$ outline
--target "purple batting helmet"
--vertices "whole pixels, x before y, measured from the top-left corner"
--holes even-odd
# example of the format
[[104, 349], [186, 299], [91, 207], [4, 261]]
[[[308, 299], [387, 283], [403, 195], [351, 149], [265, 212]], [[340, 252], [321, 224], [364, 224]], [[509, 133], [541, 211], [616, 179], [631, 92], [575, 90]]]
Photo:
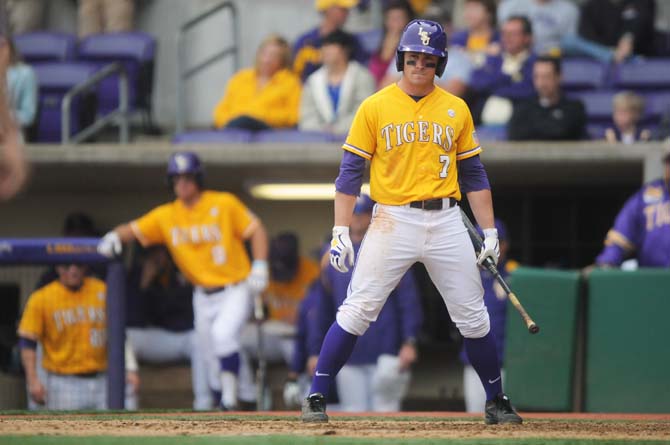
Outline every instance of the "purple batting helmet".
[[169, 184], [172, 185], [172, 178], [177, 175], [189, 174], [194, 175], [199, 186], [202, 187], [204, 172], [200, 159], [196, 153], [188, 151], [179, 151], [181, 152], [176, 152], [171, 155], [168, 162], [167, 175]]
[[414, 52], [430, 54], [438, 57], [439, 61], [436, 70], [436, 76], [441, 77], [446, 67], [448, 57], [447, 46], [447, 39], [446, 34], [442, 26], [438, 23], [430, 20], [416, 19], [408, 23], [405, 28], [402, 35], [397, 49], [396, 60], [396, 66], [398, 71], [403, 71], [404, 67], [404, 52]]

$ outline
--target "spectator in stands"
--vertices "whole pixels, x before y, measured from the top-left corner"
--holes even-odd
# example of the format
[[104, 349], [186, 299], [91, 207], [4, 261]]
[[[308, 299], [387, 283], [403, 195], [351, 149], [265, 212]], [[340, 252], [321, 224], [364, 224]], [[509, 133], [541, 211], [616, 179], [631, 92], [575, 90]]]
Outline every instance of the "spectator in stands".
[[483, 66], [486, 61], [488, 55], [496, 56], [500, 54], [500, 37], [496, 27], [496, 0], [467, 0], [464, 5], [463, 14], [464, 21], [467, 29], [454, 32], [450, 41], [451, 48], [458, 47], [466, 51], [475, 69]]
[[18, 193], [28, 179], [28, 164], [25, 158], [20, 129], [13, 117], [9, 102], [9, 94], [7, 90], [7, 81], [11, 58], [10, 44], [7, 38], [0, 36], [0, 153], [2, 154], [0, 162], [0, 201], [4, 201], [12, 198]]
[[414, 12], [409, 4], [407, 0], [392, 0], [385, 5], [384, 12], [383, 33], [379, 47], [375, 53], [371, 55], [368, 67], [378, 85], [380, 84], [390, 64], [395, 64], [396, 53], [398, 44], [404, 28], [414, 17]]
[[666, 150], [663, 160], [664, 164], [664, 177], [646, 184], [626, 202], [615, 219], [614, 225], [607, 234], [604, 248], [596, 259], [596, 266], [603, 267], [618, 267], [627, 257], [634, 257], [640, 267], [653, 267], [670, 268], [670, 217], [670, 152]]
[[[315, 6], [321, 17], [320, 25], [302, 35], [296, 40], [293, 50], [293, 67], [294, 71], [304, 83], [308, 76], [318, 69], [321, 65], [321, 55], [320, 50], [323, 38], [334, 31], [343, 28], [347, 20], [349, 14], [349, 10], [358, 4], [358, 0], [315, 0]], [[353, 52], [355, 61], [365, 64], [367, 61], [367, 55], [357, 39], [355, 47]]]
[[633, 55], [641, 55], [650, 56], [654, 54], [654, 24], [656, 4], [654, 0], [589, 0], [582, 5], [579, 27], [579, 36], [585, 41], [581, 54], [592, 56], [602, 61], [610, 61], [621, 62]]
[[534, 94], [532, 77], [534, 61], [536, 57], [531, 49], [532, 39], [532, 25], [526, 16], [512, 16], [503, 24], [501, 32], [502, 52], [498, 55], [488, 55], [483, 66], [473, 71], [470, 84], [475, 97], [474, 111], [476, 121], [480, 115], [484, 124], [506, 124], [511, 116], [512, 108], [512, 102], [528, 98]]
[[7, 3], [7, 10], [10, 28], [13, 35], [42, 30], [44, 25], [45, 10], [47, 6], [45, 0], [9, 0]]
[[[402, 278], [394, 291], [389, 295], [387, 303], [365, 334], [359, 338], [351, 356], [336, 378], [338, 388], [345, 388], [339, 394], [341, 411], [376, 411], [380, 412], [397, 411], [401, 410], [401, 402], [409, 386], [411, 365], [417, 360], [416, 340], [423, 316], [417, 288], [412, 272], [408, 271]], [[327, 330], [335, 316], [337, 309], [346, 297], [352, 271], [340, 273], [326, 263], [321, 275], [322, 286], [314, 286], [309, 291], [321, 293], [316, 298], [316, 313], [308, 330], [309, 359], [308, 368], [312, 375], [320, 351], [320, 347]], [[361, 195], [357, 201], [350, 227], [350, 235], [354, 248], [357, 253], [371, 220], [374, 203], [367, 195]]]
[[13, 41], [9, 39], [10, 57], [10, 65], [7, 71], [7, 86], [10, 105], [13, 110], [15, 118], [18, 124], [24, 132], [34, 123], [37, 109], [37, 96], [38, 88], [36, 75], [32, 67], [22, 62], [20, 55], [17, 51]]
[[[19, 344], [30, 397], [37, 404], [45, 405], [48, 410], [107, 409], [107, 385], [105, 372], [107, 367], [105, 302], [106, 286], [101, 280], [87, 276], [85, 264], [65, 264], [57, 266], [59, 279], [36, 291], [29, 297], [18, 328]], [[127, 379], [138, 384], [137, 369], [131, 353], [127, 350], [126, 359]], [[46, 371], [46, 382], [38, 378], [36, 349], [39, 342], [42, 346], [43, 352], [42, 366]]]
[[[452, 94], [461, 97], [465, 97], [471, 77], [472, 70], [472, 66], [471, 62], [463, 48], [454, 47], [449, 49], [447, 66], [442, 76], [436, 82], [436, 84]], [[438, 7], [430, 7], [426, 19], [436, 21], [442, 24], [448, 36], [450, 35], [451, 25], [451, 15], [445, 11]], [[397, 69], [395, 62], [389, 65], [387, 72], [381, 83], [380, 88], [385, 87], [400, 80], [402, 74]]]
[[213, 113], [214, 125], [218, 128], [238, 128], [255, 131], [277, 128], [294, 127], [298, 121], [301, 86], [299, 78], [289, 70], [290, 58], [290, 48], [288, 42], [278, 35], [269, 35], [260, 45], [256, 55], [255, 67], [241, 70], [230, 79], [223, 97], [216, 106]]
[[640, 141], [647, 141], [651, 139], [651, 130], [641, 128], [639, 122], [644, 112], [644, 101], [642, 97], [630, 91], [625, 91], [615, 95], [613, 99], [613, 117], [614, 127], [605, 129], [605, 137], [608, 142], [629, 144]]
[[78, 0], [78, 32], [80, 39], [93, 34], [112, 32], [128, 32], [134, 29], [135, 0]]
[[[270, 282], [263, 296], [263, 302], [268, 311], [267, 318], [262, 325], [265, 360], [275, 363], [290, 364], [292, 360], [299, 306], [312, 282], [319, 276], [320, 269], [315, 261], [299, 254], [299, 240], [294, 232], [282, 232], [270, 241]], [[258, 358], [258, 346], [257, 325], [248, 323], [242, 334], [241, 343], [246, 356], [242, 363], [243, 367], [249, 366], [248, 358]], [[240, 397], [242, 401], [251, 401], [255, 398], [256, 390], [253, 381], [247, 380], [252, 373], [240, 370]]]
[[[184, 361], [190, 363], [194, 398], [193, 409], [204, 410], [213, 408], [213, 402], [207, 378], [206, 361], [195, 337], [192, 298], [193, 288], [177, 269], [165, 246], [152, 246], [140, 252], [134, 265], [129, 272], [127, 282], [126, 333], [128, 341], [139, 361], [154, 364], [173, 364]], [[137, 391], [133, 391], [131, 397], [126, 397], [126, 409], [138, 409]]]
[[527, 16], [532, 24], [533, 32], [534, 52], [539, 55], [546, 55], [559, 56], [561, 53], [562, 41], [565, 36], [576, 36], [579, 19], [579, 11], [573, 2], [566, 0], [505, 0], [498, 6], [498, 24], [505, 23], [511, 16]]
[[544, 56], [536, 58], [533, 68], [533, 82], [537, 96], [516, 103], [508, 127], [508, 139], [513, 140], [581, 140], [585, 135], [586, 116], [584, 106], [579, 100], [572, 100], [564, 97], [560, 88], [561, 74], [561, 62], [558, 58]]
[[317, 131], [342, 135], [347, 133], [355, 114], [363, 100], [375, 92], [375, 82], [368, 69], [351, 58], [356, 41], [354, 36], [341, 30], [337, 30], [323, 38], [321, 50], [323, 66], [308, 77], [304, 85], [301, 99], [299, 129], [303, 131]]
[[[503, 365], [504, 361], [505, 329], [507, 309], [506, 294], [490, 272], [483, 269], [480, 271], [484, 292], [484, 299], [489, 315], [491, 329], [495, 336], [497, 344], [498, 357], [501, 368], [501, 374], [504, 381], [505, 375]], [[466, 412], [484, 412], [486, 399], [483, 386], [476, 372], [470, 363], [465, 350], [461, 349], [460, 357], [464, 364], [463, 381]], [[508, 232], [504, 223], [496, 217], [495, 226], [498, 231], [500, 254], [497, 267], [502, 277], [505, 278], [518, 267], [518, 262], [506, 258], [509, 250]], [[478, 227], [481, 236], [484, 232]]]

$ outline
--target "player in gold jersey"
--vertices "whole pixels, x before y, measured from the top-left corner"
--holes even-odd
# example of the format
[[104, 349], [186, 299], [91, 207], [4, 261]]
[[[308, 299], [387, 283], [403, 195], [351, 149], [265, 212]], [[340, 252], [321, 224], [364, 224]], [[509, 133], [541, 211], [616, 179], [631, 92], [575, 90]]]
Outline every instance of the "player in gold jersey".
[[[222, 394], [221, 407], [229, 411], [237, 407], [237, 376], [239, 372], [240, 332], [250, 314], [251, 304], [250, 296], [264, 290], [268, 282], [268, 242], [266, 232], [260, 220], [232, 193], [203, 190], [203, 169], [197, 154], [190, 152], [176, 152], [170, 158], [167, 171], [169, 181], [176, 196], [174, 201], [160, 206], [132, 222], [120, 225], [104, 236], [98, 246], [99, 253], [109, 257], [120, 254], [122, 243], [137, 240], [144, 246], [163, 244], [168, 248], [177, 266], [194, 286], [194, 322], [198, 347], [217, 360]], [[244, 240], [249, 240], [254, 260], [251, 264], [244, 246]], [[218, 386], [218, 382], [209, 382], [212, 387]]]
[[[105, 297], [107, 288], [103, 282], [95, 278], [85, 276], [86, 266], [73, 264], [56, 266], [59, 279], [39, 289], [30, 296], [20, 322], [18, 331], [21, 356], [25, 371], [29, 394], [32, 400], [52, 410], [105, 409], [107, 405], [107, 388], [105, 374], [107, 366]], [[41, 343], [43, 348], [42, 366], [46, 371], [46, 381], [41, 381], [37, 376], [36, 349], [37, 343]]]
[[[485, 423], [522, 423], [503, 390], [495, 340], [491, 332], [477, 263], [498, 258], [498, 242], [489, 183], [479, 156], [481, 152], [469, 109], [461, 99], [434, 85], [435, 76], [441, 76], [447, 64], [446, 35], [440, 24], [426, 20], [414, 20], [406, 26], [397, 50], [397, 68], [404, 73], [400, 81], [385, 88], [365, 100], [358, 110], [343, 148], [345, 151], [336, 183], [335, 214], [330, 254], [331, 265], [343, 273], [353, 264], [354, 256], [349, 230], [352, 214], [360, 188], [366, 160], [370, 161], [370, 196], [376, 202], [371, 223], [359, 251], [347, 296], [323, 342], [310, 392], [303, 404], [302, 419], [307, 422], [324, 422], [328, 420], [325, 408], [325, 397], [332, 380], [350, 356], [358, 336], [363, 335], [371, 322], [375, 321], [390, 292], [413, 263], [422, 261], [442, 296], [452, 319], [464, 337], [465, 350], [487, 393]], [[458, 204], [462, 193], [466, 194], [474, 214], [485, 235], [483, 250], [476, 256], [462, 220]]]

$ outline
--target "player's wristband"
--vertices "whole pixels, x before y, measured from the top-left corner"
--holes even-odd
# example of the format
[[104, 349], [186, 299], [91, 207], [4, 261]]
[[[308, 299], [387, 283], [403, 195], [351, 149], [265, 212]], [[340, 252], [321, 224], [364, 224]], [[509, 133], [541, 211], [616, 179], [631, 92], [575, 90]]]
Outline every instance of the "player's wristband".
[[333, 237], [343, 234], [349, 235], [349, 227], [347, 226], [334, 226], [332, 230]]
[[490, 228], [488, 229], [484, 229], [483, 231], [485, 239], [486, 238], [490, 238], [492, 237], [497, 239], [498, 237], [498, 232], [496, 228]]

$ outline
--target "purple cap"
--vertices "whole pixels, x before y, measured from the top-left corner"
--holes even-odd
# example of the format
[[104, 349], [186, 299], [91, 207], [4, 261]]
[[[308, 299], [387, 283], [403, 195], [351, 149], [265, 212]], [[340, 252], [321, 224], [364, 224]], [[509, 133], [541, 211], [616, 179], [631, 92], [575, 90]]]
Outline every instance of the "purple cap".
[[[494, 223], [498, 233], [498, 238], [501, 242], [502, 241], [507, 239], [507, 230], [506, 226], [500, 219], [496, 218], [495, 219]], [[476, 227], [479, 234], [483, 237], [483, 231], [478, 224]]]
[[368, 195], [362, 194], [356, 199], [356, 204], [354, 210], [354, 214], [371, 213], [375, 203], [371, 199]]

